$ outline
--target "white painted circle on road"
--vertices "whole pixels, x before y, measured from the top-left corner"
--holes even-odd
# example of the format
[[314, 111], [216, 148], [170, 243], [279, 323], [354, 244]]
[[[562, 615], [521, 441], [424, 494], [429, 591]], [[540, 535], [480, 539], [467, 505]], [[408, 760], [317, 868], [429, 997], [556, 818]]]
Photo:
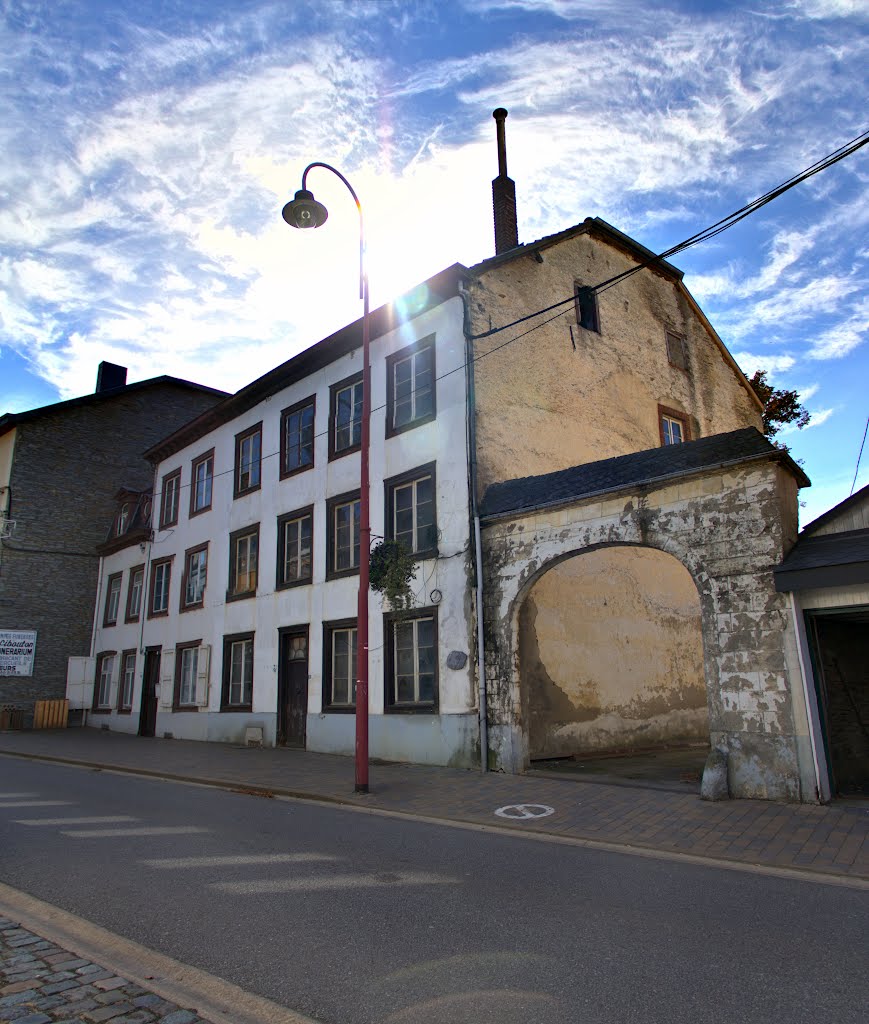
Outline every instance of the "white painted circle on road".
[[548, 816], [554, 813], [555, 809], [547, 805], [539, 804], [518, 804], [516, 805], [506, 805], [496, 810], [495, 815], [505, 818], [516, 820], [522, 820], [538, 818]]

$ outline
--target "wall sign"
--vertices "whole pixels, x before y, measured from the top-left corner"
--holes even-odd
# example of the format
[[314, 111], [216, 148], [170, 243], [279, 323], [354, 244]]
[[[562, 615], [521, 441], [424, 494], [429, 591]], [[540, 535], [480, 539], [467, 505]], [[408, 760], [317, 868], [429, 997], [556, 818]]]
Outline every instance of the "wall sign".
[[0, 630], [0, 676], [31, 676], [33, 672], [37, 631], [22, 631]]

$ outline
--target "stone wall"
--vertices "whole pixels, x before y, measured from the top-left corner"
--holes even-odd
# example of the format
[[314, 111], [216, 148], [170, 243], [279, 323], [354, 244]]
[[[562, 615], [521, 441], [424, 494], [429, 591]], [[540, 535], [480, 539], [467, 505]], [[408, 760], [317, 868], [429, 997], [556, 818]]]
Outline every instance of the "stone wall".
[[219, 396], [165, 382], [76, 405], [62, 407], [16, 425], [14, 456], [10, 477], [9, 516], [17, 522], [13, 538], [0, 543], [0, 629], [38, 630], [33, 676], [0, 678], [0, 704], [12, 704], [29, 710], [36, 699], [60, 698], [65, 694], [67, 657], [89, 654], [99, 560], [94, 548], [105, 539], [116, 510], [115, 495], [120, 487], [145, 488], [152, 484], [152, 469], [141, 455], [149, 446], [216, 403]]
[[773, 570], [796, 536], [796, 483], [773, 459], [708, 472], [662, 486], [627, 491], [602, 498], [578, 500], [571, 505], [484, 524], [485, 620], [491, 763], [510, 771], [522, 771], [530, 759], [517, 640], [521, 608], [534, 583], [560, 560], [607, 545], [628, 544], [656, 548], [675, 556], [688, 570], [700, 595], [705, 673], [711, 743], [728, 751], [730, 791], [736, 796], [795, 800], [816, 798], [816, 780], [792, 621], [788, 612], [787, 597], [774, 591]]

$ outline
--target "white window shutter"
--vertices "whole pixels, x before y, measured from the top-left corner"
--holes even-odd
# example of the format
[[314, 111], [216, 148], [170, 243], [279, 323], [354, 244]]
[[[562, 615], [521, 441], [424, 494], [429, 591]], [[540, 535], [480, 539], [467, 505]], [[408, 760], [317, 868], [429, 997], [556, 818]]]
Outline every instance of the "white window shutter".
[[66, 696], [70, 703], [70, 709], [86, 709], [92, 706], [93, 700], [96, 659], [89, 657], [69, 657], [68, 663]]
[[120, 664], [122, 659], [120, 654], [115, 654], [110, 681], [109, 692], [109, 702], [108, 706], [113, 709], [117, 709], [118, 699], [118, 691]]
[[209, 698], [209, 679], [210, 657], [210, 645], [201, 645], [198, 650], [197, 668], [195, 698], [195, 704], [199, 707], [207, 707]]
[[173, 704], [174, 694], [175, 649], [161, 651], [160, 676], [160, 707], [171, 708]]

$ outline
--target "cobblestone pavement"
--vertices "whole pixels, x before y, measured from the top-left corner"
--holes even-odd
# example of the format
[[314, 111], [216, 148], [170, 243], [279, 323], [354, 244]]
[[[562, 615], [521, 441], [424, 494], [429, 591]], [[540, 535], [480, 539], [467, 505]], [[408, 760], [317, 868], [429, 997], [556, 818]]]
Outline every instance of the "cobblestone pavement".
[[[149, 739], [91, 728], [72, 728], [64, 730], [0, 733], [0, 753], [209, 784], [254, 793], [314, 799], [381, 811], [552, 836], [645, 854], [708, 859], [744, 867], [809, 872], [863, 885], [869, 880], [869, 802], [839, 801], [829, 805], [780, 803], [757, 800], [700, 801], [695, 788], [680, 792], [554, 777], [541, 772], [518, 776], [391, 763], [370, 765], [370, 794], [354, 794], [354, 767], [352, 758], [288, 749], [255, 749], [224, 744], [165, 739]], [[530, 808], [498, 816], [497, 811], [507, 806]], [[544, 806], [544, 816], [532, 817], [533, 805]]]
[[83, 959], [6, 918], [0, 917], [0, 1021], [18, 1024], [139, 1024], [205, 1024], [205, 1019], [193, 1011], [176, 1005], [87, 959]]

